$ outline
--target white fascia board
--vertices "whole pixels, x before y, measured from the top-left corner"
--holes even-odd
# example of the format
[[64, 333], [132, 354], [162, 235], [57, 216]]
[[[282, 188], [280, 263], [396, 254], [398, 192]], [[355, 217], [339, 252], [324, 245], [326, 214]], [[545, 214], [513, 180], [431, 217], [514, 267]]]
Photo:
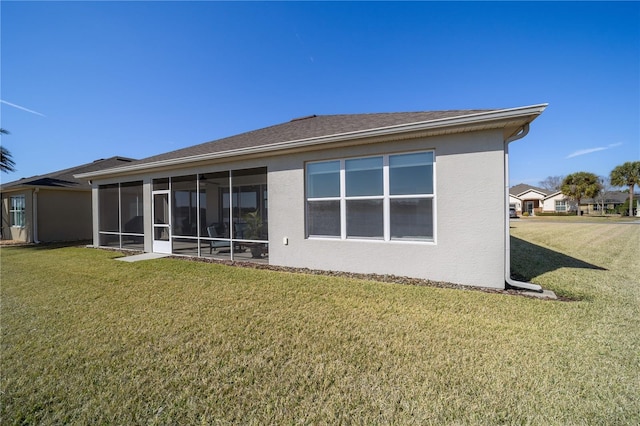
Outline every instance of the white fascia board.
[[561, 190], [556, 192], [552, 193], [548, 195], [544, 198], [546, 200], [556, 196], [560, 194], [562, 194]]
[[544, 197], [548, 197], [549, 195], [543, 192], [533, 189], [529, 189], [517, 195], [517, 197], [522, 198], [524, 198], [525, 195], [529, 193], [535, 193], [543, 196]]
[[351, 140], [438, 129], [447, 127], [452, 128], [469, 126], [483, 123], [500, 122], [521, 118], [529, 118], [527, 122], [532, 121], [545, 110], [548, 104], [544, 103], [530, 106], [483, 112], [456, 117], [452, 117], [356, 131], [269, 144], [260, 146], [250, 147], [157, 161], [149, 163], [135, 164], [104, 170], [74, 175], [75, 178], [84, 179], [128, 173], [163, 167], [168, 167], [203, 161], [234, 157], [252, 154], [263, 154], [288, 149], [302, 148], [312, 146]]

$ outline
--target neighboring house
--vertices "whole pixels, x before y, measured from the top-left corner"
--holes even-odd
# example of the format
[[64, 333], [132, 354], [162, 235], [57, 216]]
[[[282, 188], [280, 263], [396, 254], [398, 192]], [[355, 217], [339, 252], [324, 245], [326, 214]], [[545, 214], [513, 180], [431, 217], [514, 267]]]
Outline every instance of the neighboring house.
[[571, 201], [568, 197], [558, 190], [557, 192], [550, 192], [543, 200], [542, 212], [547, 213], [568, 213], [576, 211], [576, 203]]
[[518, 215], [526, 212], [530, 215], [534, 215], [537, 212], [542, 211], [544, 200], [549, 194], [548, 190], [525, 184], [519, 184], [510, 188], [509, 193], [509, 199], [510, 205], [515, 207]]
[[610, 191], [605, 194], [603, 201], [601, 197], [597, 197], [594, 199], [589, 198], [587, 199], [581, 200], [581, 210], [585, 212], [585, 214], [601, 214], [604, 203], [604, 213], [611, 212], [615, 212], [618, 207], [623, 205], [627, 201], [629, 200], [629, 194], [621, 191]]
[[115, 167], [130, 163], [132, 159], [120, 157], [112, 157], [75, 167], [42, 175], [25, 178], [0, 185], [1, 209], [2, 239], [26, 242], [42, 242], [87, 240], [92, 238], [92, 222], [91, 187], [87, 179], [77, 179], [74, 174], [91, 172], [107, 168]]
[[79, 174], [78, 178], [91, 179], [93, 191], [93, 245], [181, 255], [267, 263], [282, 266], [363, 273], [392, 274], [476, 286], [504, 288], [506, 284], [541, 291], [539, 286], [510, 280], [508, 201], [508, 144], [527, 135], [530, 123], [546, 109], [545, 104], [508, 109], [312, 116], [143, 159], [113, 169]]
[[[533, 216], [537, 213], [566, 213], [578, 211], [578, 207], [576, 202], [571, 200], [559, 191], [549, 191], [545, 189], [525, 184], [519, 184], [510, 188], [509, 193], [509, 200], [510, 206], [515, 208], [518, 215], [526, 212]], [[618, 191], [609, 191], [605, 196], [604, 208], [606, 213], [615, 211], [617, 207], [625, 203], [629, 196], [626, 193]], [[595, 199], [584, 199], [580, 200], [579, 211], [583, 214], [600, 214], [602, 209], [600, 197]]]

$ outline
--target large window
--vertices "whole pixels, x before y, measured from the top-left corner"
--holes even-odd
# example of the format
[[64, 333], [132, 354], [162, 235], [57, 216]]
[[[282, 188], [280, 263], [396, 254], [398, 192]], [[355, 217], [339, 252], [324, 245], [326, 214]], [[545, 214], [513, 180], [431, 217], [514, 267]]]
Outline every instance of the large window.
[[329, 237], [345, 239], [362, 239], [428, 241], [434, 241], [434, 152], [410, 153], [308, 163], [306, 169], [306, 191], [307, 237]]
[[99, 245], [140, 250], [144, 250], [143, 187], [142, 181], [137, 181], [118, 184], [102, 185], [98, 187], [98, 207]]
[[10, 197], [10, 208], [9, 212], [10, 218], [10, 226], [17, 227], [25, 227], [25, 197], [26, 196], [22, 195]]
[[556, 212], [566, 212], [567, 210], [567, 205], [566, 200], [556, 200], [555, 203], [555, 208]]

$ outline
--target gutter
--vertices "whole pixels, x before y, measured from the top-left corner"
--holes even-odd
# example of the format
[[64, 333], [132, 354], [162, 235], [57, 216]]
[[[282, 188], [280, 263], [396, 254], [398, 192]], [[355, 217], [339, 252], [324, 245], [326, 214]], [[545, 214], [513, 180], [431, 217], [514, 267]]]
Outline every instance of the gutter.
[[504, 140], [504, 162], [505, 208], [503, 212], [505, 219], [505, 280], [506, 288], [512, 288], [533, 291], [539, 293], [543, 293], [543, 288], [539, 285], [527, 282], [518, 281], [511, 278], [511, 268], [510, 229], [510, 220], [508, 216], [509, 196], [509, 175], [508, 152], [508, 144], [523, 138], [529, 133], [530, 125], [527, 123], [516, 133]]

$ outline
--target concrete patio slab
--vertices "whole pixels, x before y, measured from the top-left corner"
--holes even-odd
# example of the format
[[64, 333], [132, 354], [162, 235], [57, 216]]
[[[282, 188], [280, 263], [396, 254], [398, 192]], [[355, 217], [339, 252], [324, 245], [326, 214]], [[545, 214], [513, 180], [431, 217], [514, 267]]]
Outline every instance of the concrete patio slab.
[[121, 257], [115, 259], [117, 260], [127, 262], [134, 262], [146, 260], [151, 260], [171, 256], [170, 254], [154, 253], [143, 253], [137, 255]]
[[539, 298], [544, 299], [548, 299], [557, 300], [557, 296], [556, 295], [553, 291], [549, 290], [543, 290], [543, 292], [542, 293], [531, 291], [523, 291], [522, 294], [527, 296]]

